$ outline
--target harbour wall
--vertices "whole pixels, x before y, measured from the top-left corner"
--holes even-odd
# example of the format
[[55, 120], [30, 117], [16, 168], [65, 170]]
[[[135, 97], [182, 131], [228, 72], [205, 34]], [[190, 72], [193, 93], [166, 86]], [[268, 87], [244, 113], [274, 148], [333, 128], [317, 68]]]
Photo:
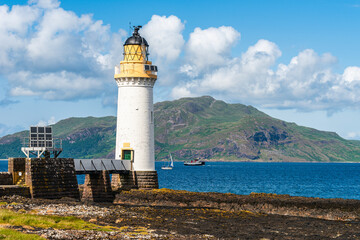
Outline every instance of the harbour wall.
[[4, 172], [0, 173], [0, 196], [11, 195], [18, 195], [26, 197], [53, 199], [59, 199], [65, 197], [73, 198], [84, 201], [107, 202], [112, 202], [116, 192], [133, 189], [158, 189], [158, 176], [156, 171], [122, 171], [118, 173], [112, 173], [112, 178], [110, 178], [110, 172], [104, 171], [89, 172], [85, 174], [85, 184], [79, 187], [76, 176], [75, 164], [73, 158], [8, 158], [8, 172]]

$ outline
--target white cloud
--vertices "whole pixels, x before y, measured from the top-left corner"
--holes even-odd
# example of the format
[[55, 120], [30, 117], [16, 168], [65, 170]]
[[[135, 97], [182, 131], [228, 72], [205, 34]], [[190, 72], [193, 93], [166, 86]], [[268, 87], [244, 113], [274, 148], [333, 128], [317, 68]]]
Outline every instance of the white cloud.
[[172, 15], [168, 17], [164, 16], [153, 15], [150, 21], [145, 25], [143, 27], [140, 32], [145, 38], [148, 42], [150, 46], [150, 54], [155, 56], [158, 60], [165, 61], [172, 61], [176, 60], [179, 56], [185, 42], [182, 35], [182, 30], [183, 32], [185, 26], [178, 17]]
[[359, 140], [360, 138], [360, 132], [350, 132], [344, 137], [347, 139], [354, 139], [355, 141], [355, 139]]
[[[278, 84], [271, 79], [274, 74], [269, 68], [281, 54], [281, 52], [275, 44], [266, 40], [260, 40], [253, 46], [249, 47], [248, 51], [243, 54], [241, 58], [235, 58], [228, 60], [228, 64], [224, 66], [216, 67], [204, 74], [202, 78], [193, 80], [191, 83], [187, 83], [183, 92], [187, 91], [188, 95], [202, 95], [207, 94], [219, 96], [224, 99], [234, 99], [241, 100], [246, 99], [251, 96], [255, 99], [258, 98], [262, 98], [266, 94], [268, 95], [272, 93]], [[173, 96], [179, 96], [177, 86], [173, 91]], [[182, 83], [178, 88], [184, 88]]]
[[29, 0], [29, 4], [37, 6], [37, 7], [47, 9], [56, 8], [60, 6], [60, 2], [56, 0]]
[[347, 67], [344, 71], [342, 78], [346, 83], [351, 83], [355, 81], [360, 81], [360, 67], [352, 66], [351, 67]]
[[0, 31], [2, 32], [7, 31], [11, 31], [13, 33], [24, 35], [27, 31], [29, 26], [36, 20], [39, 14], [39, 10], [35, 8], [33, 8], [29, 6], [21, 6], [17, 5], [13, 6], [11, 10], [10, 10], [9, 6], [5, 5], [1, 5], [3, 6], [0, 6]]
[[192, 86], [190, 85], [196, 86], [196, 84], [193, 84], [189, 83], [184, 86], [181, 86], [173, 88], [172, 92], [172, 96], [175, 98], [189, 97], [193, 97], [196, 96], [195, 94], [190, 91], [190, 90]]
[[298, 56], [292, 58], [289, 65], [279, 64], [275, 79], [281, 83], [281, 93], [285, 95], [288, 101], [294, 100], [295, 101], [310, 100], [308, 99], [316, 100], [316, 97], [319, 97], [323, 92], [328, 90], [332, 82], [336, 81], [336, 76], [332, 73], [331, 69], [334, 63], [336, 63], [336, 58], [327, 53], [320, 56], [313, 50], [307, 49], [301, 52], [300, 52]]
[[51, 116], [50, 119], [46, 120], [48, 121], [42, 120], [41, 120], [35, 125], [38, 126], [47, 126], [52, 125], [56, 123], [55, 117], [53, 116]]
[[[230, 26], [212, 27], [205, 29], [195, 28], [186, 43], [183, 34], [186, 25], [177, 16], [162, 16], [154, 15], [148, 23], [140, 31], [150, 44], [150, 60], [159, 66], [158, 93], [164, 101], [169, 94], [174, 97], [209, 95], [229, 101], [255, 105], [260, 107], [287, 108], [306, 110], [325, 110], [329, 112], [349, 107], [360, 108], [360, 67], [348, 66], [343, 73], [334, 73], [333, 69], [338, 59], [328, 53], [320, 54], [311, 49], [306, 49], [291, 59], [289, 63], [278, 63], [282, 54], [276, 43], [262, 39], [238, 56], [231, 56], [232, 48], [239, 42], [240, 33]], [[30, 0], [28, 5], [0, 6], [0, 77], [7, 80], [10, 96], [26, 96], [52, 100], [73, 100], [102, 97], [102, 103], [113, 105], [116, 93], [116, 86], [113, 79], [113, 66], [122, 60], [122, 47], [126, 34], [124, 29], [112, 34], [110, 26], [94, 19], [90, 14], [79, 15], [61, 8], [58, 0]], [[0, 103], [4, 106], [15, 102], [10, 99]]]
[[30, 5], [24, 6], [13, 5], [10, 9], [7, 5], [0, 6], [0, 74], [9, 81], [10, 88], [9, 93], [13, 96], [36, 96], [47, 99], [56, 100], [72, 100], [91, 97], [97, 97], [115, 87], [112, 76], [113, 66], [122, 59], [122, 45], [124, 33], [121, 29], [118, 33], [111, 33], [109, 25], [104, 25], [102, 21], [95, 21], [90, 14], [79, 16], [72, 12], [59, 8], [59, 1], [43, 0], [38, 1], [30, 1]]
[[277, 60], [281, 56], [281, 52], [275, 43], [265, 40], [260, 40], [254, 45], [249, 47], [247, 51], [239, 58], [232, 58], [228, 65], [215, 67], [195, 79], [179, 83], [172, 91], [172, 97], [177, 98], [184, 96], [189, 96], [212, 95], [219, 98], [263, 107], [280, 108], [290, 108], [307, 111], [316, 110], [326, 110], [330, 112], [353, 106], [354, 107], [359, 106], [360, 100], [360, 68], [356, 67], [350, 67], [346, 68], [343, 74], [337, 74], [332, 71], [333, 67], [337, 61], [335, 57], [328, 53], [320, 55], [311, 49], [307, 49], [301, 52], [296, 56], [292, 58], [289, 64], [281, 64], [275, 65]]
[[276, 44], [267, 40], [261, 39], [254, 46], [250, 46], [246, 52], [242, 55], [241, 60], [241, 64], [243, 69], [248, 72], [254, 73], [258, 73], [258, 70], [267, 72], [269, 68], [275, 63], [276, 59], [281, 56], [281, 52]]
[[211, 66], [217, 66], [225, 64], [228, 59], [230, 58], [231, 48], [236, 44], [240, 37], [240, 33], [235, 30], [234, 28], [226, 26], [221, 26], [223, 27], [215, 28], [211, 27], [203, 30], [199, 28], [195, 28], [194, 32], [191, 33], [189, 40], [186, 45], [186, 59], [188, 63], [181, 67], [180, 71], [181, 71], [192, 77], [195, 76], [203, 70]]
[[13, 67], [17, 64], [18, 58], [23, 54], [24, 50], [24, 46], [26, 46], [26, 35], [28, 34], [30, 26], [34, 24], [35, 21], [38, 17], [39, 13], [38, 9], [27, 6], [19, 6], [17, 5], [13, 6], [11, 10], [7, 5], [2, 5], [0, 8], [0, 72], [5, 71], [11, 71]]
[[176, 81], [177, 77], [177, 73], [175, 68], [173, 67], [177, 65], [174, 63], [179, 57], [182, 51], [185, 42], [182, 33], [186, 25], [177, 17], [172, 15], [167, 17], [163, 16], [153, 15], [150, 21], [146, 24], [143, 27], [140, 31], [140, 34], [146, 39], [150, 46], [149, 49], [150, 54], [149, 59], [153, 61], [156, 66], [157, 64], [159, 71], [159, 77], [157, 83], [158, 86], [165, 86], [169, 87]]
[[102, 89], [102, 83], [97, 78], [91, 77], [86, 77], [72, 72], [62, 71], [60, 72], [56, 72], [36, 74], [29, 72], [21, 72], [11, 75], [11, 79], [21, 85], [12, 89], [11, 94], [15, 96], [38, 96], [45, 99], [52, 100], [73, 100], [81, 98], [86, 98], [98, 96], [98, 89]]

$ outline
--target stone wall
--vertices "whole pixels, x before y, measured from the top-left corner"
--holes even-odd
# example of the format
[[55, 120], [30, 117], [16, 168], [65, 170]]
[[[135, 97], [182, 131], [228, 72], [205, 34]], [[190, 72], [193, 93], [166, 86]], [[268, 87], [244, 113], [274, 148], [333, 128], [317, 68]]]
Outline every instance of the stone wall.
[[8, 172], [0, 172], [0, 185], [12, 185], [13, 183], [13, 181], [12, 174]]
[[0, 186], [0, 197], [5, 196], [9, 196], [16, 195], [26, 197], [31, 197], [30, 193], [29, 188], [24, 186], [10, 185], [4, 185]]
[[158, 181], [158, 176], [156, 171], [124, 171], [123, 173], [117, 174], [112, 174], [112, 183], [111, 183], [114, 190], [120, 190], [141, 189], [157, 189], [159, 188]]
[[38, 158], [34, 158], [30, 159], [26, 159], [25, 170], [25, 184], [30, 188], [31, 198], [41, 198], [56, 199], [64, 197], [72, 197], [70, 198], [80, 199], [80, 197], [76, 175], [75, 171], [74, 160], [70, 158], [50, 158], [46, 159]]
[[148, 190], [153, 189], [158, 189], [159, 187], [158, 182], [158, 178], [157, 171], [134, 171], [133, 173], [135, 176], [136, 182], [138, 189]]
[[137, 189], [136, 182], [132, 171], [124, 171], [119, 174], [112, 174], [112, 179], [111, 183], [113, 190], [117, 191], [118, 190], [126, 190]]

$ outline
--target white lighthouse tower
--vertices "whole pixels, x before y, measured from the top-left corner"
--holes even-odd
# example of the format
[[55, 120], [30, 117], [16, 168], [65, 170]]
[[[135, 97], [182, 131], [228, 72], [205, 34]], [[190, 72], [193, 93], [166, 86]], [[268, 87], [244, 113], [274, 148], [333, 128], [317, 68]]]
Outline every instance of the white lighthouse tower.
[[116, 131], [116, 144], [115, 159], [122, 160], [126, 169], [131, 171], [131, 175], [135, 181], [138, 188], [158, 188], [157, 178], [157, 174], [155, 170], [154, 143], [154, 125], [153, 102], [153, 87], [157, 79], [157, 67], [153, 65], [148, 59], [148, 43], [138, 32], [141, 26], [134, 28], [133, 35], [126, 40], [124, 46], [124, 58], [116, 68], [114, 77], [118, 86], [117, 130]]

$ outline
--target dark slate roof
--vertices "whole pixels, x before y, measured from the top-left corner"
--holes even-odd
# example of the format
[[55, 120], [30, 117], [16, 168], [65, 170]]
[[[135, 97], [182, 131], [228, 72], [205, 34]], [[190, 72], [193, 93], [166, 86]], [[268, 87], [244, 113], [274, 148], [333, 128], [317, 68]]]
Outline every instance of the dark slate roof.
[[124, 44], [124, 46], [127, 45], [142, 45], [149, 46], [145, 38], [141, 37], [139, 33], [138, 32], [141, 27], [142, 26], [137, 26], [139, 27], [135, 27], [134, 30], [133, 35], [126, 40]]

